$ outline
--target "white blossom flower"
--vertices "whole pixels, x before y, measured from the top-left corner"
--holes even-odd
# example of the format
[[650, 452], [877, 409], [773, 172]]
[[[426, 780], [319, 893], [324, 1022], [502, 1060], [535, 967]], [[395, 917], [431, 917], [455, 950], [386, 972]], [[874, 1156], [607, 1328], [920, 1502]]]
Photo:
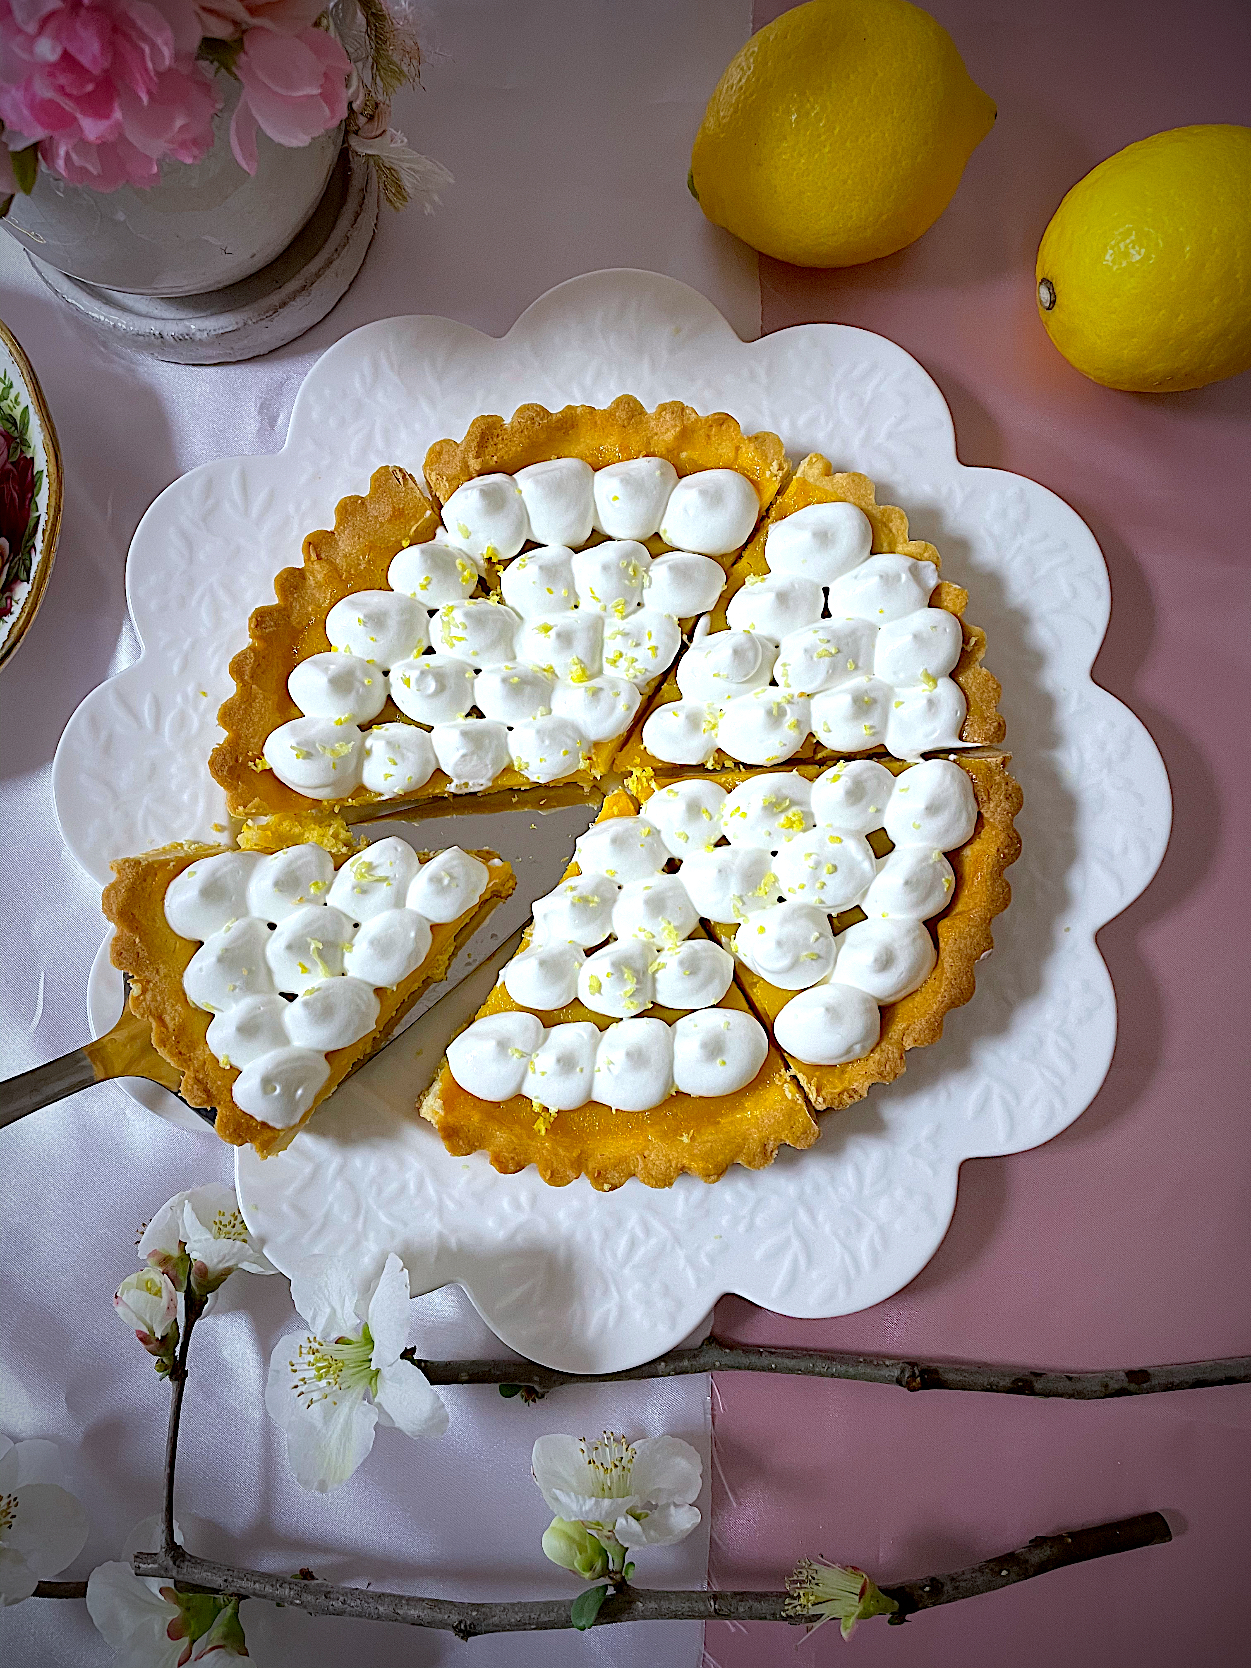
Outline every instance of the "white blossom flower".
[[178, 1193], [158, 1211], [142, 1235], [138, 1249], [141, 1257], [164, 1269], [180, 1256], [183, 1245], [192, 1265], [203, 1265], [204, 1274], [196, 1283], [201, 1290], [215, 1290], [233, 1270], [270, 1275], [277, 1271], [251, 1236], [241, 1214], [233, 1187], [214, 1183]]
[[410, 1306], [408, 1273], [398, 1256], [391, 1253], [375, 1286], [364, 1292], [344, 1266], [328, 1259], [311, 1260], [309, 1273], [292, 1278], [292, 1300], [312, 1331], [305, 1339], [290, 1333], [279, 1342], [271, 1357], [265, 1400], [270, 1415], [286, 1434], [289, 1461], [297, 1481], [305, 1488], [323, 1493], [346, 1482], [370, 1451], [376, 1424], [393, 1424], [412, 1437], [441, 1435], [447, 1426], [446, 1408], [423, 1374], [411, 1363], [400, 1358], [407, 1341]]
[[865, 1572], [853, 1566], [846, 1567], [805, 1559], [799, 1563], [787, 1582], [788, 1599], [785, 1607], [788, 1615], [806, 1619], [817, 1618], [812, 1631], [831, 1619], [839, 1619], [842, 1638], [849, 1639], [860, 1621], [877, 1615], [894, 1613], [899, 1607], [896, 1600], [886, 1597]]
[[139, 1578], [130, 1561], [136, 1551], [153, 1551], [161, 1542], [162, 1524], [154, 1515], [137, 1525], [123, 1546], [123, 1561], [106, 1562], [95, 1569], [89, 1578], [86, 1601], [91, 1619], [115, 1653], [120, 1668], [182, 1668], [196, 1653], [197, 1661], [213, 1648], [215, 1631], [220, 1633], [222, 1620], [237, 1625], [237, 1602], [206, 1594], [181, 1594], [158, 1578]]
[[112, 1648], [121, 1668], [179, 1668], [191, 1658], [193, 1643], [179, 1632], [172, 1636], [168, 1630], [179, 1625], [182, 1616], [179, 1607], [162, 1596], [158, 1580], [138, 1578], [128, 1561], [109, 1561], [97, 1567], [89, 1578], [86, 1599], [87, 1607], [93, 1623]]
[[118, 1287], [112, 1301], [119, 1316], [144, 1344], [164, 1338], [177, 1322], [178, 1293], [168, 1276], [155, 1268], [147, 1268], [127, 1276]]
[[547, 1435], [536, 1440], [531, 1461], [534, 1478], [548, 1506], [560, 1519], [580, 1521], [598, 1534], [612, 1535], [623, 1547], [672, 1544], [686, 1537], [700, 1521], [700, 1512], [691, 1504], [699, 1494], [702, 1468], [699, 1456], [689, 1444], [670, 1436], [647, 1437], [631, 1445], [622, 1437], [608, 1432], [593, 1443], [570, 1435]]
[[32, 1594], [38, 1581], [54, 1577], [78, 1556], [87, 1538], [88, 1521], [80, 1502], [62, 1486], [61, 1453], [54, 1442], [35, 1439], [16, 1443], [0, 1435], [0, 1605], [16, 1604]]

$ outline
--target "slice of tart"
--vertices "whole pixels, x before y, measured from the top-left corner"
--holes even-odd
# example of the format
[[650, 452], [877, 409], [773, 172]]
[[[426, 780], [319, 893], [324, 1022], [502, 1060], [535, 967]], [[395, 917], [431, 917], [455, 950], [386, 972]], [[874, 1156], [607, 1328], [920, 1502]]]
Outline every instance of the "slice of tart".
[[647, 718], [618, 755], [618, 769], [694, 766], [714, 770], [742, 763], [760, 766], [862, 755], [912, 758], [960, 745], [996, 745], [1005, 728], [997, 709], [1001, 686], [982, 665], [986, 635], [964, 619], [967, 591], [939, 577], [940, 557], [932, 544], [909, 538], [907, 516], [897, 507], [877, 504], [873, 484], [864, 475], [835, 473], [827, 460], [815, 453], [804, 460], [736, 565], [720, 601], [654, 697]]
[[394, 836], [362, 845], [340, 824], [323, 828], [328, 844], [305, 842], [268, 851], [190, 844], [169, 846], [112, 864], [116, 877], [103, 894], [103, 910], [115, 929], [111, 960], [130, 977], [130, 1007], [151, 1024], [153, 1047], [181, 1073], [180, 1094], [193, 1107], [214, 1109], [216, 1132], [233, 1145], [251, 1144], [262, 1157], [282, 1149], [339, 1083], [383, 1043], [423, 990], [443, 977], [456, 952], [515, 884], [510, 866], [491, 851], [421, 853]]
[[534, 925], [475, 1020], [455, 1040], [420, 1109], [453, 1155], [484, 1151], [496, 1169], [509, 1174], [533, 1163], [547, 1183], [563, 1186], [583, 1174], [597, 1190], [613, 1190], [634, 1175], [653, 1188], [668, 1186], [684, 1171], [715, 1182], [733, 1162], [757, 1169], [771, 1162], [781, 1144], [805, 1149], [818, 1133], [806, 1100], [735, 982], [732, 957], [704, 934], [678, 877], [665, 873], [671, 854], [631, 797], [618, 791], [609, 797], [557, 890], [534, 905]]
[[[581, 1173], [605, 1190], [635, 1174], [652, 1186], [668, 1185], [683, 1170], [715, 1181], [733, 1161], [759, 1168], [784, 1144], [807, 1147], [817, 1134], [807, 1110], [844, 1107], [904, 1071], [906, 1050], [938, 1040], [946, 1013], [972, 996], [975, 963], [992, 948], [991, 923], [1011, 897], [1004, 871], [1020, 851], [1012, 820], [1022, 801], [1003, 754], [907, 762], [862, 760], [769, 773], [746, 770], [635, 781], [641, 804], [623, 791], [610, 797], [560, 888], [535, 904], [532, 931], [475, 1020], [455, 1041], [421, 1108], [454, 1154], [484, 1150], [496, 1168], [511, 1172], [532, 1161], [546, 1181], [562, 1184]], [[755, 1014], [759, 1036], [736, 1015]]]
[[425, 460], [433, 505], [412, 477], [397, 467], [375, 471], [368, 495], [340, 502], [333, 529], [306, 538], [302, 567], [282, 570], [275, 583], [277, 602], [252, 614], [249, 645], [230, 662], [236, 690], [218, 714], [226, 735], [209, 762], [234, 816], [367, 819], [394, 805], [421, 814], [454, 793], [466, 796], [466, 808], [541, 807], [585, 799], [610, 766], [698, 617], [716, 605], [728, 575], [787, 474], [782, 442], [773, 434], [746, 435], [727, 414], [702, 415], [675, 401], [649, 412], [624, 396], [607, 408], [522, 406], [512, 419], [476, 418], [463, 442], [437, 442]]
[[861, 760], [773, 773], [737, 771], [665, 779], [643, 800], [642, 811], [682, 850], [697, 848], [682, 866], [688, 890], [713, 936], [735, 954], [737, 979], [816, 1110], [841, 1109], [904, 1072], [906, 1051], [938, 1041], [947, 1012], [973, 997], [976, 963], [993, 948], [992, 925], [1012, 896], [1005, 872], [1021, 851], [1014, 821], [1023, 799], [1003, 753], [921, 761]]

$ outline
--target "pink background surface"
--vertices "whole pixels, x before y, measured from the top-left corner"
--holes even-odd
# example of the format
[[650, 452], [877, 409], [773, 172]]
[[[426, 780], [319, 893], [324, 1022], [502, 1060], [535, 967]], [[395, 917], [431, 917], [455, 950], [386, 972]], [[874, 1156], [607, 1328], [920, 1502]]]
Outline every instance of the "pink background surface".
[[[1048, 7], [937, 0], [927, 8], [951, 31], [973, 76], [997, 101], [1000, 115], [944, 217], [910, 250], [854, 270], [812, 273], [761, 258], [763, 331], [821, 319], [867, 327], [908, 348], [935, 378], [953, 410], [961, 460], [1030, 475], [1070, 501], [1096, 533], [1112, 575], [1113, 618], [1094, 674], [1143, 718], [1163, 752], [1176, 800], [1172, 844], [1149, 892], [1099, 935], [1120, 1005], [1117, 1051], [1104, 1089], [1074, 1127], [1037, 1152], [965, 1164], [953, 1226], [932, 1264], [898, 1297], [860, 1315], [829, 1322], [791, 1322], [728, 1299], [718, 1308], [717, 1332], [739, 1340], [1076, 1368], [1161, 1362], [1251, 1352], [1246, 968], [1249, 708], [1247, 476], [1251, 450], [1251, 374], [1190, 394], [1153, 398], [1109, 391], [1084, 380], [1052, 349], [1036, 316], [1033, 279], [1036, 244], [1065, 190], [1104, 156], [1152, 132], [1193, 122], [1251, 122], [1251, 12], [1243, 4], [1141, 5], [1055, 0]], [[1245, 1660], [1246, 1544], [1251, 1525], [1251, 1391], [1240, 1388], [1090, 1405], [741, 1377], [714, 1380], [715, 1479], [712, 1584], [774, 1586], [805, 1552], [865, 1565], [882, 1581], [960, 1567], [1044, 1533], [1157, 1508], [1169, 1517], [1176, 1541], [914, 1619], [903, 1631], [872, 1623], [845, 1648], [831, 1626], [807, 1643], [764, 1627], [708, 1627], [708, 1668], [842, 1659], [950, 1668], [1213, 1664]], [[757, 0], [756, 28], [787, 8]]]

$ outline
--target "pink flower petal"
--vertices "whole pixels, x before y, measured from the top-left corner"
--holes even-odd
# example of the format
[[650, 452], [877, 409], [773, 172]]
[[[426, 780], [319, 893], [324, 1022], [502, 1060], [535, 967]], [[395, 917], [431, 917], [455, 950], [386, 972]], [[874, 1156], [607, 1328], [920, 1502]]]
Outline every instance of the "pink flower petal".
[[110, 61], [113, 30], [111, 20], [97, 11], [83, 10], [76, 13], [64, 13], [58, 21], [57, 38], [63, 52], [68, 53], [94, 77], [98, 77], [107, 67]]
[[18, 26], [24, 33], [33, 34], [38, 30], [40, 22], [51, 13], [58, 11], [64, 0], [10, 0], [10, 10]]
[[255, 40], [250, 36], [245, 37], [245, 46], [236, 68], [246, 85], [258, 79], [277, 95], [290, 98], [319, 93], [323, 77], [323, 65], [315, 51], [311, 49], [306, 37], [316, 35], [329, 42], [330, 37], [323, 32], [309, 29], [297, 37], [285, 37], [262, 31], [257, 33]]
[[297, 39], [252, 31], [235, 66], [247, 101], [261, 128], [278, 143], [293, 149], [304, 145], [344, 120], [347, 107], [346, 83], [350, 65], [340, 43], [320, 30], [310, 29]]
[[251, 175], [255, 175], [258, 165], [256, 138], [257, 122], [245, 92], [239, 101], [231, 120], [230, 137], [232, 152], [240, 167]]

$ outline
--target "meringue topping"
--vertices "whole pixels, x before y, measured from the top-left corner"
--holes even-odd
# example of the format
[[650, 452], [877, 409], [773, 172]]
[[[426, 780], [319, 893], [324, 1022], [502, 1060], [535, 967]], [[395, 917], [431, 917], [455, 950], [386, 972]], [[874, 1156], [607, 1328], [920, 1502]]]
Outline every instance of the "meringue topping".
[[733, 469], [713, 469], [694, 473], [679, 480], [670, 494], [659, 529], [664, 542], [675, 548], [712, 556], [724, 556], [740, 548], [750, 536], [759, 515], [759, 499], [751, 482]]
[[394, 590], [355, 592], [334, 605], [326, 615], [326, 630], [332, 649], [388, 671], [395, 662], [419, 656], [429, 645], [429, 611], [422, 603]]
[[478, 476], [466, 482], [452, 493], [443, 508], [442, 524], [447, 541], [476, 557], [505, 562], [517, 554], [532, 533], [522, 491], [514, 477], [500, 473]]
[[642, 540], [656, 533], [678, 483], [677, 472], [668, 461], [655, 457], [643, 457], [612, 464], [595, 472], [593, 483], [596, 527], [611, 539]]
[[773, 524], [768, 531], [765, 546], [766, 559], [772, 574], [799, 574], [823, 586], [831, 585], [844, 574], [861, 565], [869, 557], [872, 541], [872, 527], [866, 516], [855, 505], [845, 502], [829, 502], [809, 505]]
[[578, 458], [559, 458], [539, 462], [521, 469], [513, 476], [527, 509], [531, 538], [541, 545], [577, 546], [585, 543], [592, 531], [594, 507], [593, 492], [593, 472], [589, 464]]
[[432, 946], [431, 920], [454, 921], [476, 905], [490, 878], [486, 865], [455, 847], [422, 864], [407, 843], [394, 837], [376, 841], [344, 862], [336, 873], [328, 851], [309, 842], [266, 855], [230, 851], [191, 862], [165, 889], [165, 919], [178, 936], [200, 941], [183, 974], [184, 990], [191, 1004], [212, 1014], [205, 1040], [223, 1066], [241, 1072], [231, 1089], [237, 1106], [277, 1128], [296, 1123], [327, 1079], [326, 1053], [349, 1046], [375, 1029], [379, 1011], [378, 990], [400, 985], [423, 964]]

